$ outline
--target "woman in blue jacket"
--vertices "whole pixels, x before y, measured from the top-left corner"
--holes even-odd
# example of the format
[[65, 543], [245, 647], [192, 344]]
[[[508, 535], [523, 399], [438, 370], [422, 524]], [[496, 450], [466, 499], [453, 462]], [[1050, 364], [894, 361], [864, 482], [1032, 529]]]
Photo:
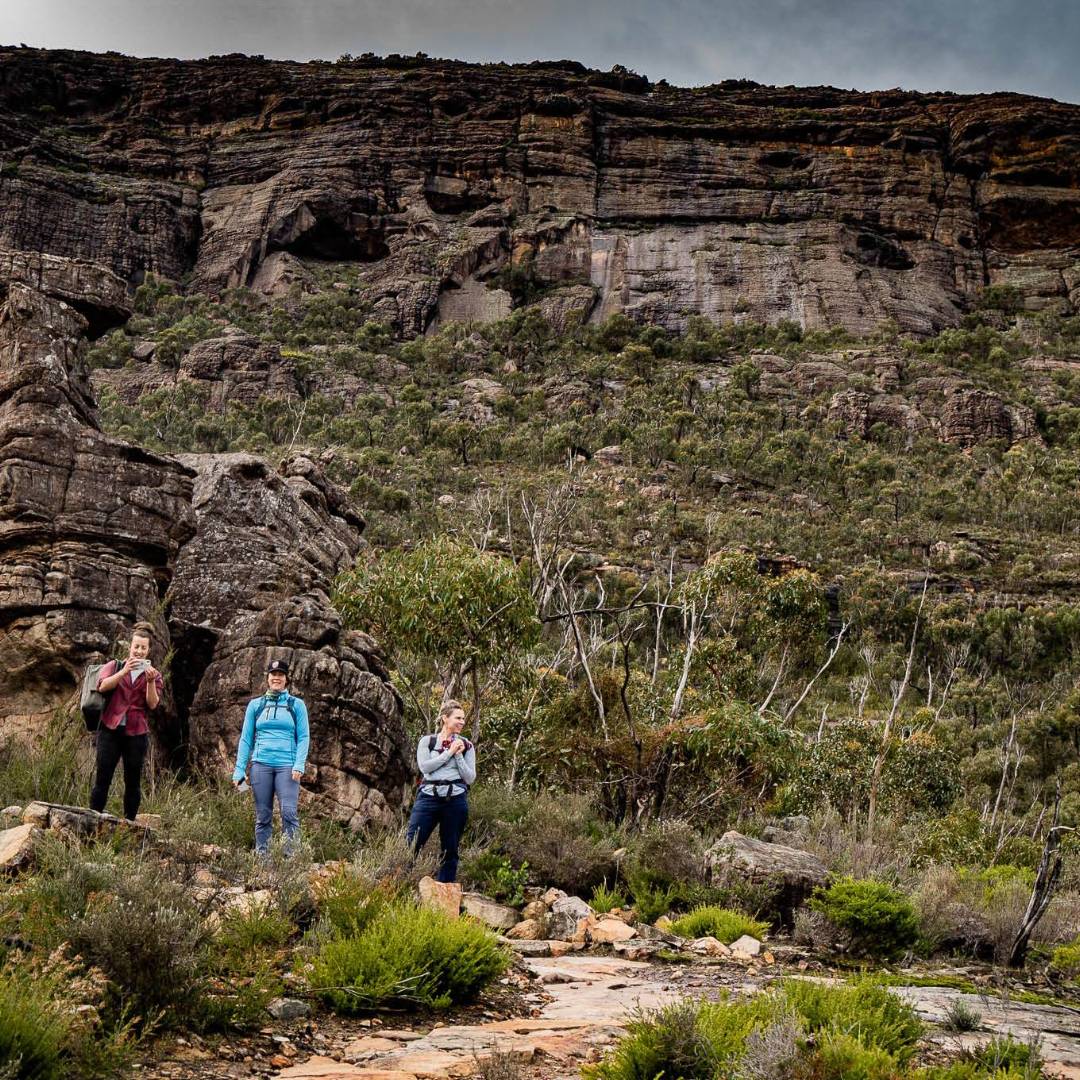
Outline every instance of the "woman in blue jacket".
[[248, 773], [256, 809], [255, 846], [258, 855], [267, 855], [272, 831], [273, 801], [276, 793], [280, 812], [286, 853], [294, 853], [299, 837], [298, 801], [300, 780], [304, 772], [309, 745], [309, 728], [307, 710], [303, 701], [288, 692], [288, 663], [278, 658], [270, 663], [267, 670], [267, 692], [248, 703], [232, 779], [238, 790]]

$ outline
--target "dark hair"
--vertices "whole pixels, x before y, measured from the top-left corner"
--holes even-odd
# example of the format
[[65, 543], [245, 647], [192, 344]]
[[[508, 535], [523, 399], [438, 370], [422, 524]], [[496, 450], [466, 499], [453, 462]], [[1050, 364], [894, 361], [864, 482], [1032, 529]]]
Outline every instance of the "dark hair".
[[155, 639], [154, 629], [150, 623], [145, 621], [139, 621], [132, 626], [131, 637], [142, 637], [153, 643]]

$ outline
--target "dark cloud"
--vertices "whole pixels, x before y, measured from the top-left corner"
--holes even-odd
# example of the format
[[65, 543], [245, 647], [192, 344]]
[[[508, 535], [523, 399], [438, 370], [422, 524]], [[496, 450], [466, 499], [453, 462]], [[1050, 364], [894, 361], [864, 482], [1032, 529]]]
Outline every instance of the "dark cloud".
[[653, 77], [691, 86], [739, 76], [777, 84], [829, 84], [844, 87], [934, 89], [977, 92], [1006, 89], [1080, 102], [1080, 4], [1073, 0], [710, 0], [465, 0], [51, 0], [1, 0], [0, 41], [186, 57], [235, 51], [254, 52], [277, 58], [334, 58], [343, 52], [416, 53], [473, 60], [572, 58], [602, 69], [620, 63]]

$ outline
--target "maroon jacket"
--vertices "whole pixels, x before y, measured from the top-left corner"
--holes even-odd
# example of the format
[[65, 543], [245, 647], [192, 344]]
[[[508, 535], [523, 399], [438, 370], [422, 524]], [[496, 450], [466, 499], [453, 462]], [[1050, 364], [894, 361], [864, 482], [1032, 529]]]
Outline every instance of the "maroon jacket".
[[[133, 683], [127, 675], [119, 683], [108, 695], [104, 712], [101, 720], [101, 725], [111, 730], [116, 730], [126, 713], [125, 733], [132, 736], [146, 734], [149, 729], [147, 717], [146, 688], [146, 674], [141, 672]], [[113, 661], [102, 669], [99, 675], [99, 687], [101, 681], [113, 675], [123, 664], [118, 661]], [[160, 700], [163, 689], [163, 680], [159, 672], [155, 680]]]

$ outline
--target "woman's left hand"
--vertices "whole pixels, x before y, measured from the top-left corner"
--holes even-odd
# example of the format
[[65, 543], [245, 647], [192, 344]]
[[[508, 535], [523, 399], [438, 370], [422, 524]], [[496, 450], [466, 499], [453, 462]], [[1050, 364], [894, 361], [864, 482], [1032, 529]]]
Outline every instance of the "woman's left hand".
[[292, 779], [297, 782], [298, 782], [302, 779], [303, 773], [300, 771], [294, 769], [292, 772]]

